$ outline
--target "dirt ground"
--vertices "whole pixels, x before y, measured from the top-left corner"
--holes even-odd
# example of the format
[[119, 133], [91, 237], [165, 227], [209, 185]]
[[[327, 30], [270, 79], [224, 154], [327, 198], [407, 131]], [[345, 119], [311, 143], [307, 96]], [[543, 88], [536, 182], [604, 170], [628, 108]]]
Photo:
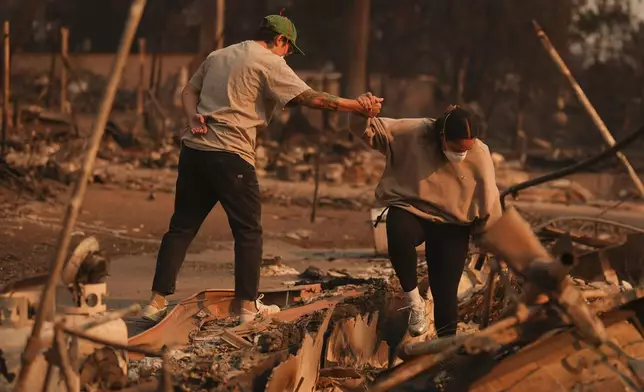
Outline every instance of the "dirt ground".
[[[172, 211], [173, 194], [159, 193], [151, 200], [149, 192], [125, 189], [94, 184], [88, 188], [71, 246], [86, 236], [94, 234], [111, 257], [156, 253], [160, 239], [167, 228]], [[57, 201], [28, 201], [24, 199], [16, 200], [16, 194], [2, 189], [0, 195], [0, 283], [46, 271], [54, 257], [67, 196], [64, 192]], [[306, 248], [366, 248], [374, 246], [368, 211], [342, 210], [320, 207], [316, 223], [310, 224], [310, 208], [295, 206], [280, 206], [272, 204], [263, 204], [263, 223], [265, 238], [278, 238], [282, 241]], [[204, 223], [189, 252], [199, 252], [210, 248], [213, 243], [224, 241], [233, 241], [223, 209], [218, 205]]]

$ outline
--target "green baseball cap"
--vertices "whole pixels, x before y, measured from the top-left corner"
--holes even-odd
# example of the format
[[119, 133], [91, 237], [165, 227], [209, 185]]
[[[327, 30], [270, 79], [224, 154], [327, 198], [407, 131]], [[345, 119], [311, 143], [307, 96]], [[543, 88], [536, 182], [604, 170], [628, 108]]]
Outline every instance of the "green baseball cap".
[[279, 15], [267, 15], [263, 20], [261, 26], [270, 29], [276, 33], [284, 35], [288, 39], [290, 43], [293, 47], [295, 53], [305, 55], [302, 51], [296, 44], [297, 32], [295, 26], [291, 20], [283, 16]]

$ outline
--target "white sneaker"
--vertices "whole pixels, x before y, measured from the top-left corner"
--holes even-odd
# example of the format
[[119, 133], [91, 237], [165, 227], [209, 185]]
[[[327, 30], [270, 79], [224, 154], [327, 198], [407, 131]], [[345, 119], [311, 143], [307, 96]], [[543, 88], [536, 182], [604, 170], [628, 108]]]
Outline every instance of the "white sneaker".
[[428, 331], [428, 327], [426, 307], [425, 301], [413, 303], [407, 307], [410, 311], [408, 325], [408, 330], [411, 336], [415, 337], [423, 335]]
[[255, 318], [277, 313], [282, 310], [276, 305], [266, 305], [261, 302], [261, 300], [264, 296], [262, 293], [255, 302], [257, 312], [253, 312], [249, 310], [245, 309], [241, 309], [240, 320], [240, 325], [250, 321], [254, 320]]
[[146, 306], [143, 311], [142, 318], [151, 322], [158, 323], [166, 317], [168, 313], [168, 307], [167, 305], [159, 307], [158, 303], [152, 302]]

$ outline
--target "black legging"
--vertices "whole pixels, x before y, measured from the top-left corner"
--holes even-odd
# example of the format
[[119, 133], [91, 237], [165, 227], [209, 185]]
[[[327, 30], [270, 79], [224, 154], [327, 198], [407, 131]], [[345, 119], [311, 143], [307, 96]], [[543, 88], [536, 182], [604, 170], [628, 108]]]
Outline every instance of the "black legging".
[[435, 326], [439, 336], [450, 336], [456, 334], [458, 319], [458, 288], [468, 251], [470, 228], [467, 226], [438, 223], [423, 219], [403, 209], [392, 207], [388, 212], [386, 223], [389, 255], [394, 269], [404, 291], [408, 292], [417, 287], [417, 256], [416, 247], [425, 241], [429, 284], [434, 302], [434, 312]]

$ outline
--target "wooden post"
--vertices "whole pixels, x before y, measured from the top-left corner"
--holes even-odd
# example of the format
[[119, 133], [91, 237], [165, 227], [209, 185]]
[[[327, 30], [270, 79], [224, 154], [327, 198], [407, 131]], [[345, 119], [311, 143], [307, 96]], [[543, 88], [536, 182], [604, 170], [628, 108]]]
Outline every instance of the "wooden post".
[[4, 21], [3, 28], [3, 83], [3, 91], [2, 122], [0, 155], [4, 158], [6, 151], [6, 136], [9, 119], [10, 89], [10, 26], [9, 21]]
[[146, 42], [145, 38], [139, 38], [138, 42], [139, 60], [139, 80], [137, 92], [137, 113], [142, 116], [144, 112], [144, 98], [145, 100], [144, 89], [145, 66], [146, 58]]
[[225, 11], [225, 0], [211, 0], [202, 2], [202, 10], [203, 20], [200, 27], [200, 39], [199, 50], [202, 55], [206, 55], [216, 49], [223, 48], [224, 39]]
[[[60, 111], [63, 113], [68, 113], [69, 111], [67, 105], [67, 97], [68, 75], [66, 67], [61, 67], [60, 90]], [[64, 59], [68, 57], [68, 46], [69, 30], [65, 27], [60, 28], [61, 46], [61, 55]]]
[[148, 90], [154, 92], [156, 92], [156, 75], [157, 71], [156, 70], [157, 68], [159, 55], [158, 50], [155, 50], [155, 51], [151, 53], [151, 69], [149, 75], [149, 79]]
[[135, 34], [147, 0], [133, 0], [130, 8], [129, 14], [107, 84], [99, 107], [80, 172], [75, 183], [72, 195], [67, 206], [58, 241], [58, 246], [56, 257], [52, 262], [47, 281], [41, 295], [31, 335], [28, 340], [22, 358], [22, 364], [15, 387], [14, 392], [24, 392], [28, 390], [27, 381], [34, 360], [40, 351], [41, 330], [47, 314], [54, 314], [51, 304], [55, 294], [55, 287], [60, 275], [68, 253], [72, 232], [82, 204], [88, 182], [112, 107], [125, 65], [127, 61]]
[[220, 49], [224, 47], [224, 37], [225, 15], [225, 0], [217, 0], [216, 20], [215, 29], [215, 48]]
[[44, 93], [41, 97], [45, 99], [45, 108], [50, 109], [53, 104], [53, 85], [56, 75], [56, 60], [58, 56], [55, 48], [53, 48], [51, 55], [51, 59], [50, 66], [48, 74], [48, 83]]
[[[163, 65], [163, 46], [157, 58], [157, 68], [155, 77], [155, 81], [154, 83], [156, 91], [157, 91], [161, 88], [162, 79]], [[156, 96], [156, 92], [155, 93], [155, 98]]]
[[349, 60], [350, 58], [347, 78], [348, 96], [352, 98], [364, 93], [367, 87], [367, 64], [369, 40], [370, 22], [370, 10], [371, 0], [353, 0], [353, 9], [350, 24], [351, 28], [349, 49], [350, 53]]
[[14, 128], [14, 129], [18, 129], [22, 128], [21, 119], [21, 112], [19, 103], [17, 99], [13, 99], [13, 115], [12, 124]]
[[312, 202], [312, 206], [310, 218], [310, 222], [315, 223], [317, 211], [317, 207], [319, 199], [319, 191], [321, 164], [321, 156], [323, 147], [323, 143], [320, 143], [321, 139], [322, 138], [318, 137], [318, 141], [317, 150], [315, 154], [314, 179], [314, 190]]
[[[596, 126], [607, 144], [612, 147], [617, 143], [605, 124], [564, 62], [552, 44], [545, 32], [537, 22], [533, 21], [534, 28], [543, 46], [560, 70], [562, 74], [566, 77], [573, 90]], [[622, 152], [616, 152], [617, 156], [625, 167], [635, 186], [644, 199], [644, 186], [637, 173], [626, 157]]]
[[460, 105], [465, 105], [464, 95], [465, 89], [465, 85], [467, 74], [469, 62], [469, 56], [465, 55], [463, 58], [456, 77], [456, 91], [455, 102]]

